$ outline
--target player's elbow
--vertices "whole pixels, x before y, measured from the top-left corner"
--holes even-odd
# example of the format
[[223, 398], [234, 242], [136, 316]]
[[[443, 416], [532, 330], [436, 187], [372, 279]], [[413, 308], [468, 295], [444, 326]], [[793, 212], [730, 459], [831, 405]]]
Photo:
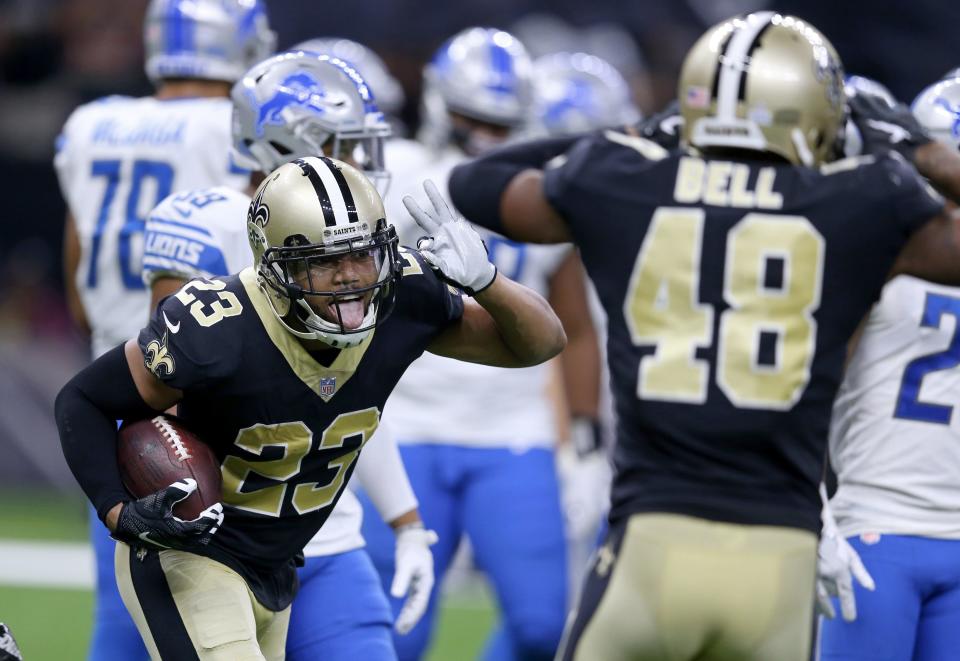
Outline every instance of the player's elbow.
[[551, 318], [544, 321], [544, 325], [537, 334], [538, 341], [533, 343], [523, 359], [527, 366], [536, 365], [548, 361], [561, 353], [567, 344], [567, 337], [562, 324], [558, 318], [551, 312]]

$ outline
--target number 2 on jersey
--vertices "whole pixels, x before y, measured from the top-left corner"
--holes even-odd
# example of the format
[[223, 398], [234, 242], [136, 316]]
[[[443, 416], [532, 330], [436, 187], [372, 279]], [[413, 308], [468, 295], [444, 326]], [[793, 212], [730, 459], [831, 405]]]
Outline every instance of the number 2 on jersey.
[[[122, 282], [126, 289], [144, 289], [139, 263], [131, 264], [131, 245], [133, 236], [144, 231], [145, 217], [139, 215], [144, 182], [149, 178], [155, 182], [155, 198], [148, 209], [154, 206], [171, 193], [174, 175], [173, 168], [166, 162], [139, 159], [133, 162], [130, 189], [126, 199], [123, 223], [118, 232], [117, 254]], [[96, 288], [98, 280], [98, 261], [101, 244], [121, 177], [122, 160], [98, 160], [92, 162], [91, 177], [105, 177], [106, 184], [92, 239], [87, 280], [87, 287]]]
[[918, 357], [909, 362], [904, 371], [894, 413], [895, 418], [946, 425], [950, 424], [953, 410], [953, 406], [924, 402], [919, 399], [920, 391], [924, 377], [930, 373], [951, 369], [960, 365], [960, 299], [928, 291], [926, 298], [920, 325], [929, 328], [940, 328], [944, 316], [954, 316], [955, 327], [949, 346], [942, 351]]
[[[280, 516], [287, 492], [288, 483], [301, 472], [303, 459], [312, 449], [313, 435], [303, 422], [292, 422], [270, 425], [257, 425], [241, 430], [238, 434], [235, 445], [260, 457], [266, 447], [282, 448], [282, 455], [277, 459], [255, 461], [228, 454], [222, 465], [224, 502], [240, 509], [276, 517]], [[359, 436], [359, 446], [328, 463], [327, 468], [335, 471], [329, 482], [323, 485], [316, 482], [301, 482], [295, 484], [290, 502], [298, 514], [306, 514], [331, 505], [344, 486], [347, 471], [378, 426], [380, 412], [374, 407], [358, 411], [341, 414], [324, 430], [320, 440], [318, 451], [343, 447], [348, 440]], [[244, 487], [253, 472], [280, 484], [247, 491]]]
[[[789, 409], [800, 397], [809, 379], [816, 337], [816, 324], [813, 315], [820, 303], [825, 240], [805, 217], [748, 213], [729, 231], [726, 243], [723, 294], [728, 307], [719, 317], [716, 377], [718, 387], [737, 407], [782, 410]], [[653, 345], [656, 351], [640, 360], [637, 395], [642, 399], [698, 404], [706, 401], [710, 364], [696, 355], [697, 349], [708, 348], [713, 340], [714, 308], [699, 301], [702, 248], [706, 212], [700, 208], [662, 208], [655, 211], [634, 266], [624, 304], [624, 317], [634, 345]]]

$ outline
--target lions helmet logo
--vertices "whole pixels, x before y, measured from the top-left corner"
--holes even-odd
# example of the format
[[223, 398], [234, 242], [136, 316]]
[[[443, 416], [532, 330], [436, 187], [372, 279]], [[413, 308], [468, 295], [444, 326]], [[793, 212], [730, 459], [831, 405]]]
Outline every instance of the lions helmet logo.
[[146, 347], [144, 363], [146, 368], [158, 378], [170, 377], [175, 372], [175, 362], [173, 358], [169, 353], [167, 345], [168, 341], [168, 332], [165, 332], [163, 336], [160, 340], [152, 340]]
[[263, 137], [266, 124], [283, 126], [288, 122], [284, 117], [284, 111], [291, 107], [297, 107], [318, 114], [323, 114], [330, 103], [326, 92], [310, 74], [305, 72], [298, 72], [287, 77], [277, 87], [275, 92], [259, 107], [255, 129], [258, 137]]
[[955, 106], [951, 104], [949, 100], [942, 97], [940, 97], [935, 100], [934, 104], [943, 108], [949, 113], [953, 115], [954, 119], [951, 129], [951, 134], [955, 137], [960, 137], [960, 105]]

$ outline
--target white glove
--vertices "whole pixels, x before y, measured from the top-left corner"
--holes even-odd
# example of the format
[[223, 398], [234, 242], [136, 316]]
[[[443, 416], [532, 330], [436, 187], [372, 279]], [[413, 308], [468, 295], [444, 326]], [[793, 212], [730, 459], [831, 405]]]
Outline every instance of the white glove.
[[411, 524], [399, 528], [396, 535], [395, 574], [391, 587], [391, 594], [395, 599], [407, 596], [394, 625], [397, 632], [402, 635], [408, 633], [419, 621], [426, 611], [435, 579], [432, 553], [429, 547], [438, 541], [438, 535], [432, 530], [427, 530], [420, 524]]
[[843, 619], [849, 622], [856, 620], [856, 605], [853, 584], [854, 577], [866, 590], [875, 590], [875, 584], [856, 551], [840, 534], [828, 503], [825, 486], [821, 483], [820, 490], [823, 506], [822, 515], [823, 527], [818, 552], [817, 579], [817, 596], [818, 608], [823, 615], [831, 619], [835, 618], [836, 614], [830, 597], [836, 595], [839, 599]]
[[609, 487], [612, 476], [611, 468], [606, 454], [601, 451], [595, 451], [583, 456], [578, 455], [571, 442], [558, 446], [556, 453], [556, 462], [567, 538], [574, 541], [590, 538], [595, 541], [599, 526], [609, 508]]
[[426, 180], [422, 185], [433, 207], [432, 213], [421, 208], [412, 196], [404, 196], [403, 202], [410, 215], [429, 236], [419, 241], [417, 247], [425, 259], [448, 281], [460, 287], [472, 296], [489, 286], [496, 277], [496, 267], [489, 261], [486, 248], [481, 238], [469, 224], [452, 211], [432, 181]]

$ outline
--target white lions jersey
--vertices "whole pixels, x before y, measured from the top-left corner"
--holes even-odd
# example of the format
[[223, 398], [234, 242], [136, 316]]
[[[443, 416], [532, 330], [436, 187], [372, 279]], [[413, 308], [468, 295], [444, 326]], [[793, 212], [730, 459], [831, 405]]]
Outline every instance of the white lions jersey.
[[940, 286], [908, 276], [899, 276], [890, 281], [870, 314], [835, 401], [830, 436], [830, 457], [840, 485], [831, 505], [843, 535], [848, 536], [871, 532], [960, 539], [960, 434], [960, 398], [960, 288]]
[[136, 334], [147, 318], [149, 296], [141, 278], [144, 221], [149, 211], [161, 200], [179, 189], [222, 185], [244, 188], [250, 174], [231, 164], [231, 103], [229, 99], [192, 98], [164, 100], [113, 96], [78, 107], [67, 121], [58, 140], [55, 164], [63, 194], [74, 218], [81, 248], [81, 260], [75, 277], [82, 303], [92, 330], [92, 349], [95, 357]]
[[[508, 447], [519, 450], [528, 448], [553, 446], [557, 438], [556, 417], [548, 392], [551, 368], [548, 364], [518, 369], [506, 369], [458, 361], [425, 352], [404, 374], [387, 403], [384, 415], [400, 443], [438, 443], [484, 447]], [[422, 182], [430, 178], [441, 191], [446, 191], [451, 169], [466, 158], [458, 149], [450, 148], [438, 154], [413, 141], [391, 140], [386, 143], [385, 161], [392, 174], [391, 184], [384, 201], [388, 220], [397, 227], [402, 244], [413, 246], [424, 232], [412, 219], [401, 202], [403, 196], [410, 195], [429, 208]], [[549, 281], [571, 249], [569, 245], [547, 246], [518, 243], [475, 226], [486, 243], [491, 260], [502, 274], [546, 296]]]
[[[246, 217], [251, 198], [244, 193], [225, 187], [186, 191], [168, 196], [150, 213], [146, 225], [143, 261], [143, 280], [149, 285], [155, 278], [167, 275], [184, 279], [233, 274], [253, 264], [253, 255], [247, 239]], [[360, 531], [362, 522], [362, 507], [352, 491], [347, 488], [321, 529], [303, 550], [307, 557], [331, 555], [363, 547], [364, 541]], [[378, 428], [377, 437], [379, 442], [385, 442], [383, 430]]]

